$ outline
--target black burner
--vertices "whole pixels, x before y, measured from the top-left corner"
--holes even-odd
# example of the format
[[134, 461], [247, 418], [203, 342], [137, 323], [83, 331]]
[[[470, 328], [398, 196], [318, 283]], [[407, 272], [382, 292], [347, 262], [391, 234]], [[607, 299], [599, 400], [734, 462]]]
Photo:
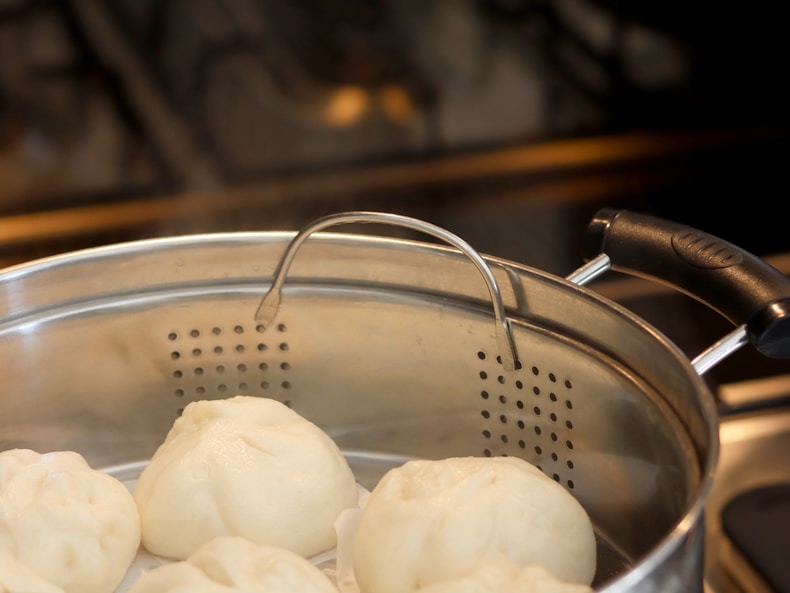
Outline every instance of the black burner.
[[790, 593], [790, 484], [784, 483], [764, 486], [749, 490], [736, 496], [725, 505], [721, 512], [722, 529], [731, 544], [732, 562], [727, 565], [732, 576], [750, 593]]

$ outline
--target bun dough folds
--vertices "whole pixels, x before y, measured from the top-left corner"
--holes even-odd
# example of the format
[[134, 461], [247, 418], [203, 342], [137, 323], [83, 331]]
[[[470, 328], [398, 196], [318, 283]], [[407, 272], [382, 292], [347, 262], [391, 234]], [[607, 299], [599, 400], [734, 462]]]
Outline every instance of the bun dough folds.
[[358, 504], [358, 489], [354, 475], [334, 441], [317, 426], [276, 400], [240, 395], [229, 399], [196, 401], [188, 404], [138, 479], [134, 492], [141, 519], [143, 544], [151, 553], [174, 559], [184, 560], [202, 545], [219, 536], [241, 536], [255, 543], [284, 548], [306, 557], [331, 549], [337, 543], [334, 522], [340, 512]]
[[571, 583], [590, 584], [595, 574], [596, 542], [590, 519], [581, 505], [569, 492], [530, 463], [515, 457], [459, 457], [440, 460], [413, 460], [389, 471], [372, 491], [361, 517], [352, 545], [353, 570], [361, 591], [365, 593], [410, 593], [436, 582], [461, 576], [482, 561], [500, 557], [508, 559], [520, 566], [540, 565], [560, 580]]
[[319, 569], [304, 558], [285, 549], [268, 546], [259, 546], [242, 537], [218, 537], [200, 547], [187, 560], [160, 566], [141, 576], [127, 593], [183, 593], [188, 592], [217, 593], [338, 593], [337, 589]]
[[[34, 575], [61, 588], [67, 593], [111, 593], [122, 580], [140, 546], [140, 524], [134, 500], [125, 485], [112, 476], [91, 468], [82, 456], [76, 452], [64, 451], [41, 454], [28, 449], [12, 449], [0, 453], [0, 550], [5, 556], [5, 566], [11, 566], [11, 556], [34, 573], [29, 575], [22, 567], [13, 568], [18, 578], [33, 579]], [[39, 583], [34, 590], [47, 591]]]

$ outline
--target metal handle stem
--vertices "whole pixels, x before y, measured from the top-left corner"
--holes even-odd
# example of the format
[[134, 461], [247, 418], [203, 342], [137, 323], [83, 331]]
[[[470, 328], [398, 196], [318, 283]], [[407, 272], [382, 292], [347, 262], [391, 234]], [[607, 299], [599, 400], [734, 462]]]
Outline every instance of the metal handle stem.
[[514, 370], [518, 359], [515, 345], [498, 284], [490, 268], [480, 255], [466, 242], [452, 233], [442, 228], [418, 219], [389, 213], [359, 211], [331, 215], [318, 219], [297, 233], [289, 245], [276, 267], [272, 284], [259, 305], [254, 317], [266, 328], [276, 317], [280, 304], [283, 283], [297, 251], [310, 235], [331, 226], [349, 223], [382, 223], [403, 227], [428, 234], [444, 241], [459, 250], [472, 261], [485, 280], [493, 305], [496, 322], [495, 332], [503, 367], [507, 370]]
[[597, 278], [611, 269], [611, 261], [608, 255], [602, 253], [573, 272], [566, 277], [567, 280], [578, 285], [585, 285]]
[[701, 375], [743, 346], [749, 343], [748, 330], [746, 324], [738, 327], [709, 347], [693, 359], [691, 363], [697, 373]]
[[[691, 361], [692, 366], [700, 376], [730, 355], [745, 345], [749, 343], [747, 325], [742, 325], [710, 346]], [[600, 254], [567, 276], [566, 279], [578, 285], [585, 285], [611, 269], [611, 260], [607, 254]]]

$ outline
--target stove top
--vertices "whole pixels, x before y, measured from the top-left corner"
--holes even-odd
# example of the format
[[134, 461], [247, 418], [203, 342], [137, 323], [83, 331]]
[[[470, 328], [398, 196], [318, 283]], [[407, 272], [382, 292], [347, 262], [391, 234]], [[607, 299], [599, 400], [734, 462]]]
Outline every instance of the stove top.
[[[706, 511], [706, 585], [711, 593], [787, 593], [790, 575], [788, 534], [790, 527], [790, 406], [782, 406], [722, 418], [720, 433], [721, 449], [719, 465]], [[781, 380], [790, 394], [790, 376]]]

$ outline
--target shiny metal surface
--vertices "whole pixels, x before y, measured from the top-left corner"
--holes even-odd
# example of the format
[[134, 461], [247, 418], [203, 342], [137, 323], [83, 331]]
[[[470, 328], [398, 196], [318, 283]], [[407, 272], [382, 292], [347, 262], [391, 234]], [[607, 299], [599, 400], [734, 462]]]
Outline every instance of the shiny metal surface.
[[[722, 77], [711, 96], [726, 100], [693, 104], [705, 106], [703, 120], [692, 114], [685, 122], [712, 129], [688, 129], [681, 118], [667, 118], [667, 102], [659, 97], [660, 109], [631, 109], [631, 115], [659, 117], [658, 125], [626, 127], [615, 125], [616, 134], [592, 133], [588, 122], [583, 125], [584, 138], [569, 138], [568, 128], [553, 130], [562, 140], [506, 147], [497, 145], [481, 151], [437, 154], [403, 162], [366, 161], [370, 157], [369, 133], [364, 135], [361, 152], [366, 160], [349, 168], [301, 169], [298, 175], [255, 175], [216, 189], [218, 162], [210, 162], [205, 146], [189, 145], [192, 130], [215, 127], [217, 131], [232, 133], [235, 128], [217, 118], [179, 127], [181, 113], [170, 112], [161, 89], [155, 89], [150, 74], [163, 64], [154, 59], [147, 65], [105, 17], [109, 14], [97, 1], [81, 1], [71, 4], [78, 18], [74, 22], [93, 46], [88, 54], [81, 54], [68, 44], [59, 60], [51, 48], [62, 47], [64, 36], [58, 26], [38, 27], [34, 30], [51, 34], [35, 38], [28, 29], [13, 27], [9, 21], [3, 31], [7, 42], [9, 32], [17, 31], [8, 47], [17, 47], [12, 67], [6, 74], [4, 90], [10, 90], [10, 132], [4, 136], [3, 155], [14, 155], [16, 137], [29, 139], [18, 146], [38, 148], [19, 153], [39, 159], [21, 162], [7, 157], [4, 209], [0, 218], [0, 265], [4, 266], [64, 250], [134, 238], [209, 231], [293, 228], [302, 222], [337, 208], [384, 208], [424, 216], [452, 228], [484, 250], [563, 274], [576, 260], [576, 252], [567, 233], [578, 218], [568, 207], [571, 202], [584, 211], [622, 201], [633, 207], [670, 212], [698, 223], [717, 225], [728, 217], [710, 217], [708, 205], [696, 198], [700, 195], [732, 195], [736, 201], [748, 195], [750, 208], [741, 210], [736, 218], [739, 227], [755, 230], [748, 237], [767, 249], [784, 250], [788, 247], [781, 217], [765, 217], [761, 213], [772, 208], [770, 200], [754, 203], [758, 196], [772, 195], [784, 182], [775, 173], [783, 169], [776, 156], [786, 153], [787, 126], [766, 115], [773, 112], [769, 106], [777, 106], [777, 113], [785, 113], [785, 101], [771, 100], [765, 110], [765, 98], [781, 96], [774, 92], [754, 93], [755, 84], [761, 79], [775, 81], [777, 76], [748, 76], [750, 83], [737, 85], [761, 107], [754, 113], [731, 108], [739, 101], [727, 103], [737, 68], [721, 68]], [[20, 439], [43, 444], [68, 444], [84, 449], [96, 457], [145, 457], [151, 443], [185, 400], [206, 394], [219, 397], [233, 386], [251, 385], [249, 369], [261, 360], [250, 352], [230, 354], [236, 347], [255, 348], [260, 342], [246, 339], [250, 328], [246, 301], [236, 304], [239, 294], [249, 288], [251, 302], [260, 282], [262, 292], [268, 279], [266, 262], [277, 257], [275, 249], [253, 253], [264, 256], [245, 268], [232, 257], [222, 259], [233, 262], [233, 270], [204, 258], [170, 247], [163, 249], [173, 257], [165, 263], [129, 252], [105, 265], [118, 266], [117, 278], [106, 280], [104, 264], [57, 268], [46, 263], [45, 279], [0, 284], [3, 328], [0, 342], [5, 361], [0, 364], [12, 374], [14, 390], [12, 423], [0, 419], [0, 440], [13, 443]], [[88, 122], [104, 122], [107, 114], [100, 101], [76, 91], [78, 85], [70, 83], [64, 96], [63, 74], [88, 74], [91, 88], [96, 88], [97, 75], [120, 82], [125, 102], [135, 108], [131, 128], [142, 123], [146, 133], [139, 139], [143, 147], [157, 146], [159, 155], [183, 185], [174, 187], [162, 183], [157, 170], [150, 166], [141, 168], [140, 153], [136, 162], [117, 140], [95, 132], [98, 128]], [[520, 101], [517, 93], [501, 92], [502, 87], [494, 87], [494, 104], [500, 107], [503, 96], [513, 105], [518, 104], [522, 119], [528, 113], [542, 128], [580, 120], [568, 116], [568, 100], [557, 100], [557, 88], [569, 88], [580, 81], [590, 82], [586, 75], [577, 80], [573, 69], [561, 73], [554, 64], [548, 79], [552, 106], [559, 107], [559, 115], [542, 111], [542, 101]], [[264, 163], [289, 152], [283, 146], [300, 143], [311, 156], [319, 151], [316, 142], [287, 133], [280, 143], [272, 143], [270, 129], [264, 134], [251, 134], [249, 124], [237, 128], [246, 145], [237, 155], [252, 155]], [[196, 37], [165, 34], [187, 30], [206, 14], [206, 5], [195, 11], [185, 3], [160, 3], [161, 13], [174, 9], [195, 19], [171, 19], [177, 29], [160, 31], [169, 56], [182, 40], [194, 41]], [[783, 36], [765, 35], [762, 27], [756, 44], [731, 44], [728, 36], [721, 44], [702, 43], [707, 48], [729, 49], [731, 57], [740, 55], [747, 47], [762, 58], [784, 55], [779, 51], [764, 51]], [[642, 31], [642, 43], [616, 46], [632, 57], [626, 63], [635, 66], [633, 51], [647, 59], [649, 67], [633, 70], [645, 73], [667, 72], [665, 68], [653, 68], [662, 45], [644, 45], [644, 33], [653, 29], [637, 25], [636, 31]], [[259, 383], [268, 383], [265, 393], [278, 388], [278, 397], [291, 397], [281, 384], [288, 381], [288, 371], [277, 366], [290, 360], [270, 358], [270, 368], [255, 375]], [[431, 40], [430, 47], [458, 47], [454, 37], [431, 26], [432, 21], [419, 18], [420, 30]], [[532, 296], [531, 288], [511, 290], [506, 282], [508, 308], [530, 312]], [[535, 51], [535, 46], [528, 42], [523, 56], [557, 55], [556, 48], [574, 37], [555, 30], [548, 39], [547, 51]], [[167, 325], [169, 306], [200, 316], [199, 324], [184, 316], [175, 315], [177, 339], [171, 343], [158, 332]], [[34, 125], [22, 136], [16, 126], [24, 125], [29, 113], [40, 112], [41, 105], [53, 105], [43, 112], [56, 117], [57, 125]], [[23, 16], [60, 7], [60, 3], [31, 3], [9, 2], [10, 14]], [[425, 284], [426, 293], [443, 298], [466, 290], [438, 280]], [[536, 314], [540, 323], [566, 313], [546, 305], [544, 295], [538, 294]], [[61, 186], [63, 179], [52, 176], [53, 155], [61, 166], [70, 162], [90, 163], [73, 171], [62, 170], [71, 182]], [[602, 24], [599, 18], [578, 18], [573, 19], [584, 37]], [[144, 294], [136, 294], [135, 283], [149, 283], [160, 288], [172, 282], [172, 303], [165, 304], [167, 289], [154, 288]], [[196, 67], [179, 58], [168, 61], [180, 76], [194, 75]], [[196, 374], [199, 370], [205, 374], [180, 381], [169, 389], [161, 390], [158, 382], [177, 383], [168, 373], [182, 372]], [[740, 484], [740, 476], [734, 471], [716, 479], [715, 488], [731, 487]], [[750, 60], [722, 60], [720, 51], [705, 51], [699, 55], [708, 56], [713, 64], [748, 64]], [[365, 322], [376, 317], [355, 316], [355, 307], [343, 309], [349, 334], [355, 322]], [[347, 153], [350, 144], [339, 140], [329, 144], [332, 159]], [[651, 364], [649, 351], [629, 353], [629, 364]], [[33, 190], [20, 192], [13, 182], [23, 178], [26, 170], [33, 171], [29, 177]], [[205, 277], [194, 278], [182, 272], [193, 265], [210, 267]], [[695, 326], [697, 318], [676, 316], [674, 311], [661, 310], [664, 317]], [[572, 326], [578, 318], [573, 314], [556, 333], [576, 337]], [[622, 101], [604, 101], [599, 106], [615, 109], [619, 118], [626, 114]], [[250, 150], [246, 142], [255, 137], [276, 150]], [[472, 113], [479, 115], [481, 102], [478, 93], [467, 93]], [[461, 295], [460, 302], [470, 299], [472, 307], [482, 306], [484, 294]], [[544, 88], [544, 68], [541, 77], [531, 77], [526, 89]], [[178, 366], [169, 357], [178, 352], [193, 364]], [[245, 109], [257, 123], [262, 112], [272, 112], [270, 104], [267, 109]], [[497, 47], [507, 47], [508, 41], [498, 33], [489, 37]], [[221, 335], [213, 334], [208, 320], [222, 321]], [[197, 305], [206, 286], [218, 298], [214, 301], [209, 297]], [[523, 23], [518, 19], [501, 19], [500, 23], [521, 28]], [[619, 34], [635, 29], [617, 18]], [[514, 389], [500, 394], [517, 401], [521, 391]], [[437, 314], [447, 314], [443, 306], [432, 304], [427, 310]], [[520, 45], [529, 40], [521, 29], [513, 38]], [[530, 331], [518, 337], [525, 340], [528, 352], [533, 346]], [[511, 439], [520, 436], [510, 430], [492, 434]], [[474, 200], [469, 189], [459, 193], [459, 183], [476, 187]], [[234, 116], [243, 112], [239, 109], [220, 109], [216, 112]], [[255, 19], [238, 19], [245, 29], [255, 26]], [[137, 390], [150, 390], [162, 397], [141, 397]], [[128, 408], [132, 410], [130, 428], [121, 419]], [[509, 133], [513, 130], [512, 117], [501, 116]], [[685, 27], [692, 35], [699, 42], [699, 27]], [[442, 68], [435, 72], [451, 76], [459, 70]], [[191, 95], [201, 102], [212, 95], [203, 92]], [[710, 105], [719, 105], [717, 113], [727, 115], [710, 117]], [[243, 82], [256, 80], [254, 71], [247, 70]], [[81, 393], [87, 376], [92, 386], [88, 394]], [[368, 278], [363, 281], [379, 289], [378, 278]], [[547, 450], [535, 457], [553, 463]], [[609, 347], [608, 338], [600, 340], [592, 347]], [[752, 459], [748, 470], [758, 471], [759, 460]], [[516, 184], [515, 190], [501, 191], [499, 185]], [[631, 8], [614, 11], [630, 19]], [[460, 54], [469, 57], [473, 48], [482, 49], [473, 44]], [[757, 373], [747, 359], [745, 373]], [[463, 117], [459, 120], [478, 123], [479, 117]], [[75, 184], [71, 176], [90, 174]], [[224, 27], [215, 21], [205, 32]], [[235, 89], [223, 78], [221, 89]], [[638, 341], [631, 341], [624, 348], [638, 348]], [[488, 2], [503, 8], [512, 2]], [[771, 124], [768, 128], [750, 126], [759, 122]], [[707, 558], [717, 557], [716, 549], [708, 550]], [[520, 419], [528, 413], [517, 409], [514, 414]], [[289, 96], [286, 103], [290, 111], [295, 97]], [[226, 159], [232, 170], [241, 163]], [[687, 19], [669, 19], [673, 24], [682, 22], [688, 25]], [[747, 67], [749, 73], [771, 70]], [[207, 355], [216, 348], [224, 349], [222, 354]], [[703, 23], [708, 17], [700, 11], [697, 18]], [[121, 166], [109, 165], [112, 154]], [[384, 282], [383, 291], [390, 291], [394, 285]], [[136, 19], [120, 18], [117, 22], [133, 23]], [[83, 151], [89, 146], [99, 149], [91, 154]], [[138, 270], [138, 263], [149, 267], [145, 273]], [[29, 4], [25, 10], [15, 10], [15, 5]], [[97, 164], [107, 168], [107, 173], [97, 172]], [[514, 111], [496, 108], [496, 113], [506, 114]], [[661, 388], [675, 388], [670, 379]], [[226, 289], [231, 292], [228, 298], [218, 296]], [[101, 326], [103, 318], [111, 321], [106, 329]], [[129, 368], [135, 381], [128, 386]], [[592, 68], [613, 62], [608, 58]], [[33, 50], [31, 61], [24, 47]], [[705, 72], [703, 67], [684, 71]], [[698, 204], [697, 215], [688, 213]], [[148, 9], [132, 12], [149, 15]], [[683, 403], [672, 403], [683, 412]], [[518, 142], [524, 141], [524, 134], [517, 134]], [[420, 366], [427, 375], [434, 370]], [[124, 325], [117, 317], [129, 317]], [[239, 365], [247, 365], [248, 371], [239, 370]], [[131, 8], [143, 4], [126, 2]], [[144, 325], [157, 328], [144, 332]], [[191, 341], [193, 348], [180, 348]], [[237, 61], [230, 61], [230, 67], [238, 67]], [[538, 437], [530, 435], [529, 446]], [[115, 410], [118, 402], [129, 402]], [[772, 442], [770, 431], [763, 436]], [[41, 347], [44, 340], [54, 345]], [[666, 333], [673, 339], [680, 333]], [[394, 137], [386, 129], [385, 138]], [[345, 279], [353, 285], [357, 278]], [[236, 326], [246, 333], [236, 334]], [[167, 349], [174, 342], [179, 348]], [[624, 89], [616, 84], [609, 89]], [[347, 297], [337, 294], [339, 302]], [[30, 43], [13, 42], [16, 38]], [[185, 104], [177, 100], [170, 105]], [[221, 378], [217, 369], [224, 368]], [[150, 411], [143, 414], [142, 405]], [[245, 339], [232, 339], [244, 334]], [[582, 4], [571, 2], [578, 9]], [[702, 343], [708, 345], [707, 335]]]
[[565, 277], [567, 280], [579, 285], [585, 286], [607, 272], [611, 269], [611, 263], [609, 258], [605, 253], [600, 255], [583, 265], [573, 272]]
[[464, 240], [446, 230], [415, 218], [390, 213], [370, 212], [350, 212], [325, 217], [316, 221], [299, 232], [293, 239], [275, 271], [271, 287], [260, 303], [256, 313], [256, 319], [266, 327], [273, 321], [279, 309], [283, 284], [297, 251], [308, 237], [314, 233], [336, 225], [354, 223], [382, 223], [403, 227], [435, 237], [456, 248], [468, 258], [477, 268], [485, 282], [491, 298], [496, 323], [495, 328], [501, 362], [506, 372], [515, 370], [518, 359], [510, 327], [506, 315], [499, 286], [490, 268], [483, 258]]
[[[722, 418], [720, 431], [721, 447], [720, 460], [707, 506], [706, 549], [706, 583], [710, 593], [753, 593], [748, 584], [751, 570], [735, 562], [728, 540], [722, 531], [719, 515], [725, 504], [736, 495], [760, 486], [790, 482], [790, 407], [783, 405]], [[759, 386], [739, 385], [742, 390], [759, 391]], [[790, 382], [786, 376], [784, 382], [785, 389], [790, 388]], [[787, 526], [776, 526], [779, 530]]]
[[[366, 460], [461, 455], [518, 455], [536, 464], [581, 500], [615, 561], [602, 557], [595, 585], [606, 592], [701, 590], [701, 517], [718, 451], [716, 411], [711, 394], [682, 351], [638, 317], [592, 291], [543, 272], [493, 258], [485, 258], [497, 279], [522, 365], [510, 372], [500, 362], [490, 295], [475, 266], [455, 250], [424, 243], [319, 232], [306, 242], [292, 266], [276, 322], [264, 329], [253, 316], [294, 233], [232, 233], [146, 241], [84, 251], [11, 268], [0, 274], [0, 374], [7, 397], [0, 401], [0, 448], [76, 449], [96, 467], [124, 466], [148, 460], [186, 402], [243, 393], [278, 398], [324, 428], [348, 455]], [[365, 480], [378, 479], [368, 464]]]
[[721, 361], [742, 347], [749, 343], [747, 326], [743, 325], [738, 327], [730, 333], [719, 340], [697, 356], [692, 361], [692, 365], [699, 374], [704, 374]]

